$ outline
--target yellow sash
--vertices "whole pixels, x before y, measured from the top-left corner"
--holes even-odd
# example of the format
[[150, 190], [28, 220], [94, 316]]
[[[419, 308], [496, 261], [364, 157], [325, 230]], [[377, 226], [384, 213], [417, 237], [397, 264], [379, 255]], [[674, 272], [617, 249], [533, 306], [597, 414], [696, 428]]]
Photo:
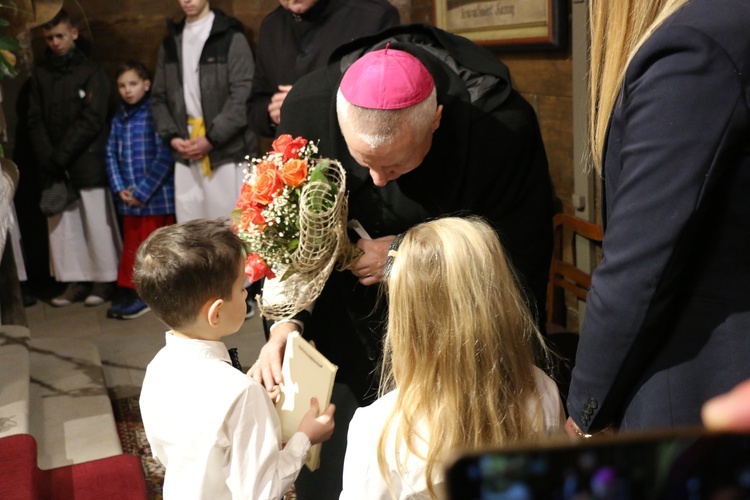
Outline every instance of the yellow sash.
[[[205, 123], [202, 117], [188, 117], [188, 123], [191, 127], [190, 140], [201, 137], [205, 137], [206, 134]], [[207, 155], [202, 158], [202, 174], [207, 177], [212, 177], [212, 171], [209, 157]]]

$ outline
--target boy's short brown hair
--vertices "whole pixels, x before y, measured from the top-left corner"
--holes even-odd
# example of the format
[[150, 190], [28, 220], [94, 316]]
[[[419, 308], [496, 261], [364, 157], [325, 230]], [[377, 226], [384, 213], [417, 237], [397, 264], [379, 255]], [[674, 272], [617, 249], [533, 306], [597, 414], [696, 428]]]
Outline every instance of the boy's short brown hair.
[[116, 80], [123, 74], [128, 71], [134, 71], [141, 80], [147, 80], [152, 81], [152, 77], [150, 72], [143, 63], [136, 61], [132, 60], [128, 60], [120, 65], [117, 69], [115, 75]]
[[139, 247], [136, 257], [133, 279], [140, 297], [169, 328], [176, 329], [192, 324], [196, 319], [202, 306], [210, 299], [231, 299], [233, 285], [237, 279], [237, 273], [245, 254], [244, 244], [233, 231], [226, 218], [212, 219], [198, 219], [157, 229]]
[[47, 30], [52, 29], [61, 23], [65, 23], [72, 27], [76, 27], [69, 14], [64, 8], [61, 8], [59, 12], [50, 20], [42, 25], [42, 28]]

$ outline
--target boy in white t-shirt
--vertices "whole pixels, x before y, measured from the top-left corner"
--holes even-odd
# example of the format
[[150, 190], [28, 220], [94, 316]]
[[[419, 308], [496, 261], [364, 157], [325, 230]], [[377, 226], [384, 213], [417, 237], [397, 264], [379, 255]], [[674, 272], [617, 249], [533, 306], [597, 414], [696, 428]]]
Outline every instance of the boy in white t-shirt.
[[141, 411], [147, 437], [154, 456], [166, 466], [164, 499], [281, 498], [293, 483], [305, 461], [311, 445], [327, 440], [334, 429], [332, 404], [318, 417], [318, 402], [313, 398], [309, 412], [283, 450], [280, 445], [280, 425], [272, 403], [263, 387], [231, 365], [227, 348], [220, 339], [237, 331], [245, 319], [244, 245], [224, 219], [199, 219], [155, 230], [138, 250], [133, 278], [138, 294], [170, 329], [166, 334], [166, 344], [148, 366], [140, 398]]

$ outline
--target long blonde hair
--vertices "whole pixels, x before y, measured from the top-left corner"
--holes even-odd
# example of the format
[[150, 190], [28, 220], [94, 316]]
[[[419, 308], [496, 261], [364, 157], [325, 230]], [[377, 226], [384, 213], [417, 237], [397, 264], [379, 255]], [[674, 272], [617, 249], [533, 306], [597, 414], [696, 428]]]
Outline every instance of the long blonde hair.
[[590, 17], [591, 39], [589, 84], [590, 94], [589, 137], [591, 153], [594, 166], [597, 172], [601, 173], [607, 126], [623, 81], [627, 65], [640, 47], [667, 18], [690, 0], [619, 0], [615, 1], [591, 0], [589, 13]]
[[[381, 473], [391, 489], [386, 454], [389, 435], [395, 433], [397, 467], [400, 474], [405, 471], [401, 459], [405, 444], [407, 452], [426, 460], [425, 480], [430, 496], [435, 497], [436, 476], [448, 454], [456, 450], [500, 445], [539, 434], [543, 423], [541, 405], [533, 412], [537, 391], [534, 379], [535, 346], [545, 347], [541, 336], [517, 286], [513, 271], [506, 258], [495, 231], [479, 218], [443, 218], [418, 225], [407, 231], [393, 257], [392, 266], [386, 277], [389, 315], [385, 340], [381, 394], [398, 387], [397, 403], [387, 420], [378, 445], [378, 460]], [[421, 444], [427, 444], [426, 457], [420, 452]], [[419, 434], [422, 428], [428, 429], [427, 437]]]

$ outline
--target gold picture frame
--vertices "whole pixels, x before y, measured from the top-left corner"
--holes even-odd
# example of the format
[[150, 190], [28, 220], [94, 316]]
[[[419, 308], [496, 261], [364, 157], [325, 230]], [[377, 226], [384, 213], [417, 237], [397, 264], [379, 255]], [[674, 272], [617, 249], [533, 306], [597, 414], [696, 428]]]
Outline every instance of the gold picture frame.
[[480, 44], [511, 48], [556, 48], [562, 46], [566, 24], [565, 7], [567, 0], [435, 0], [435, 14], [436, 26], [447, 31], [463, 36]]

